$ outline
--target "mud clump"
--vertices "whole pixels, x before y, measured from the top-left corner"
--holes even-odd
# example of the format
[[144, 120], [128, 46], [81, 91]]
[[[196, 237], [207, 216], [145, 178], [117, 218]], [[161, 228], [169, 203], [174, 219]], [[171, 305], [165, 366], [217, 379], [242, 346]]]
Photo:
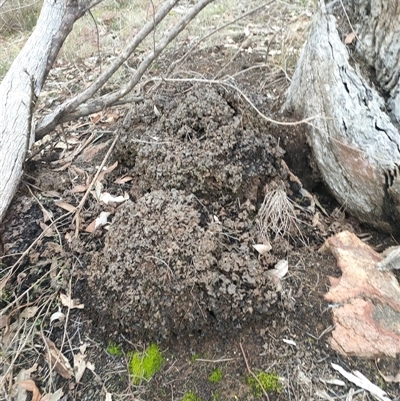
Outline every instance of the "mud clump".
[[212, 327], [222, 331], [238, 326], [263, 314], [276, 299], [276, 292], [267, 274], [268, 263], [260, 259], [247, 240], [238, 241], [231, 238], [235, 235], [240, 235], [252, 229], [245, 210], [226, 221], [226, 225], [202, 214], [202, 207], [194, 196], [175, 190], [168, 191], [158, 190], [145, 195], [135, 203], [129, 202], [117, 212], [110, 231], [107, 235], [104, 252], [95, 257], [90, 268], [89, 284], [98, 309], [106, 312], [108, 319], [121, 324], [120, 328], [125, 332], [152, 337], [167, 336], [174, 333], [198, 332]]
[[[255, 131], [246, 115], [239, 112], [238, 100], [231, 95], [211, 88], [196, 88], [187, 93], [160, 97], [153, 102], [146, 102], [134, 111], [131, 127], [119, 143], [117, 152], [119, 160], [132, 167], [136, 182], [134, 195], [139, 196], [151, 190], [175, 188], [209, 198], [217, 199], [222, 198], [232, 200], [239, 198], [256, 201], [266, 182], [282, 173], [279, 162], [283, 152], [273, 137], [266, 132]], [[154, 106], [163, 114], [158, 119], [154, 113]]]
[[118, 210], [106, 236], [104, 250], [94, 257], [88, 271], [88, 280], [93, 307], [109, 329], [147, 338], [168, 337], [172, 334], [205, 333], [212, 329], [224, 332], [263, 318], [277, 298], [276, 287], [268, 277], [268, 270], [277, 260], [275, 256], [260, 257], [251, 245], [257, 242], [256, 216], [255, 207], [263, 201], [265, 185], [276, 179], [285, 179], [285, 173], [281, 168], [281, 158], [284, 153], [273, 137], [254, 128], [243, 104], [231, 94], [208, 87], [163, 93], [155, 99], [136, 106], [126, 132], [119, 144], [115, 155], [134, 179], [131, 192], [134, 202], [129, 201]]

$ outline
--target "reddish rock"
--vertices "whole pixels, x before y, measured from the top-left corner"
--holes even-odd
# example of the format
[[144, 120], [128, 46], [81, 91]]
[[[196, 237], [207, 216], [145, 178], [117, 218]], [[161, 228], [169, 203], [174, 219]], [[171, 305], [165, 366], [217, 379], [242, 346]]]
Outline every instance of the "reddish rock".
[[330, 277], [331, 289], [324, 297], [330, 302], [339, 304], [338, 308], [333, 308], [333, 319], [336, 326], [329, 341], [332, 348], [344, 355], [354, 355], [362, 357], [371, 358], [382, 356], [396, 356], [400, 351], [400, 286], [392, 272], [388, 271], [377, 271], [376, 264], [381, 261], [382, 257], [352, 233], [344, 231], [328, 239], [320, 251], [330, 250], [337, 260], [338, 267], [342, 270], [342, 276], [338, 278]]

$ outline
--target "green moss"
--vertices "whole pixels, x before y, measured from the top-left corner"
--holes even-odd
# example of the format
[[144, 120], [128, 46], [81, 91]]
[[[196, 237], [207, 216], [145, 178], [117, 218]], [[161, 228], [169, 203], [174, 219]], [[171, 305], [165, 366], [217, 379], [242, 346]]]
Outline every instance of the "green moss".
[[159, 371], [163, 363], [164, 359], [157, 345], [152, 343], [143, 353], [139, 352], [132, 353], [130, 356], [129, 371], [133, 384], [137, 385], [143, 380], [149, 381], [155, 373]]
[[194, 362], [201, 357], [200, 356], [199, 354], [194, 354], [193, 356], [192, 354], [191, 361]]
[[210, 375], [208, 379], [210, 382], [214, 383], [218, 383], [222, 380], [223, 376], [222, 370], [219, 367], [215, 369], [214, 370]]
[[187, 392], [183, 397], [181, 401], [202, 401], [195, 393], [190, 391], [191, 392]]
[[273, 391], [279, 393], [282, 389], [282, 385], [277, 374], [273, 373], [260, 372], [256, 374], [258, 379], [262, 386], [262, 389], [258, 382], [253, 376], [249, 376], [247, 380], [252, 392], [255, 397], [261, 397], [263, 393], [263, 388], [266, 392]]
[[121, 347], [119, 345], [112, 341], [111, 340], [108, 344], [106, 351], [112, 356], [121, 357], [123, 354]]

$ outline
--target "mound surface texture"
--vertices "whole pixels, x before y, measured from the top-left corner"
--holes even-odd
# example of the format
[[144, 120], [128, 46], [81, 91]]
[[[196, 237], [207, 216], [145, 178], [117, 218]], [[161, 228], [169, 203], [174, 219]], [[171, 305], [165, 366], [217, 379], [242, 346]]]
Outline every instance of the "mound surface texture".
[[[103, 251], [94, 257], [88, 271], [88, 281], [94, 305], [103, 315], [103, 319], [121, 332], [155, 338], [167, 337], [171, 334], [198, 333], [214, 329], [222, 332], [262, 318], [278, 297], [267, 272], [275, 257], [260, 257], [252, 246], [257, 240], [255, 205], [262, 203], [264, 184], [284, 176], [280, 168], [280, 158], [283, 153], [272, 136], [249, 127], [245, 116], [233, 96], [207, 88], [188, 92], [160, 97], [155, 105], [146, 101], [134, 111], [130, 127], [118, 148], [117, 155], [135, 179], [131, 192], [134, 201], [129, 201], [118, 210], [107, 234]], [[154, 117], [154, 106], [163, 113], [161, 117]]]

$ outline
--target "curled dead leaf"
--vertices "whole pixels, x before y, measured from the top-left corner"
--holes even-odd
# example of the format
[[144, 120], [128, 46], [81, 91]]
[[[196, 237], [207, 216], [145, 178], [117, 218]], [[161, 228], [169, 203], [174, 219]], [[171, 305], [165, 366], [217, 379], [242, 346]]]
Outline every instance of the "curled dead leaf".
[[65, 314], [59, 311], [60, 312], [56, 312], [51, 315], [50, 319], [50, 323], [51, 323], [56, 320], [58, 320], [63, 321], [65, 318]]
[[71, 193], [78, 193], [85, 192], [87, 190], [87, 186], [85, 185], [78, 185], [74, 187], [71, 191]]
[[29, 379], [25, 380], [18, 382], [18, 385], [24, 389], [33, 393], [32, 396], [31, 400], [34, 401], [40, 401], [41, 395], [38, 388], [35, 383], [32, 379]]
[[61, 293], [60, 295], [60, 299], [62, 304], [70, 309], [82, 309], [84, 308], [84, 304], [80, 304], [78, 299], [72, 299], [67, 295]]
[[272, 247], [269, 242], [267, 243], [261, 244], [257, 244], [253, 245], [253, 248], [261, 255], [263, 255], [271, 251]]
[[274, 268], [274, 269], [268, 271], [268, 273], [271, 277], [272, 276], [279, 278], [282, 278], [287, 274], [288, 270], [288, 261], [286, 260], [282, 260], [278, 261]]
[[102, 171], [99, 175], [97, 179], [98, 182], [100, 182], [104, 179], [105, 175], [113, 171], [118, 165], [118, 161], [117, 160], [114, 164]]

